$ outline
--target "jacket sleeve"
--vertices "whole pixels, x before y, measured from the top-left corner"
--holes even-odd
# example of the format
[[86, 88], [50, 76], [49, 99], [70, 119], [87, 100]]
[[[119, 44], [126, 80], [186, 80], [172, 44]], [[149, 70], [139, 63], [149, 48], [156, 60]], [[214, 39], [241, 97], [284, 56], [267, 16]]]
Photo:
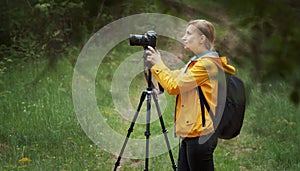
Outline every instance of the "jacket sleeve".
[[206, 69], [201, 61], [197, 61], [191, 63], [186, 73], [182, 74], [179, 73], [182, 71], [176, 71], [176, 74], [172, 71], [162, 62], [160, 62], [154, 65], [151, 69], [151, 71], [154, 76], [157, 80], [168, 93], [173, 95], [177, 95], [191, 90], [205, 82], [208, 78], [208, 74], [206, 70]]

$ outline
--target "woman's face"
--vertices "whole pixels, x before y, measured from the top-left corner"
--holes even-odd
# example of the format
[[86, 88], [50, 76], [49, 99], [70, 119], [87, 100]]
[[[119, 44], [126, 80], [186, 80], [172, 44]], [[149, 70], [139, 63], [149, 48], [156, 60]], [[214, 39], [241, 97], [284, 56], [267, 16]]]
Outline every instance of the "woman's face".
[[185, 34], [182, 38], [182, 39], [184, 43], [184, 47], [186, 50], [190, 50], [194, 52], [196, 54], [201, 53], [199, 52], [203, 43], [202, 42], [203, 36], [199, 34], [199, 30], [194, 26], [193, 25], [189, 25], [186, 30]]

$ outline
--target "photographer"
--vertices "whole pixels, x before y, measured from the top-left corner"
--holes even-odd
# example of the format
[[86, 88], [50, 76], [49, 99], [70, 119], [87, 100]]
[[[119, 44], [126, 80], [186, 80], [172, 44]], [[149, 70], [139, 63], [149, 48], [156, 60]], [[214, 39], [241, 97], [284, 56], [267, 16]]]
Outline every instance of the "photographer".
[[152, 63], [151, 73], [168, 93], [177, 96], [176, 101], [175, 115], [176, 135], [182, 139], [178, 157], [178, 171], [197, 171], [202, 170], [206, 171], [210, 170], [214, 170], [213, 153], [217, 144], [217, 138], [214, 134], [214, 126], [211, 118], [209, 112], [205, 109], [205, 125], [202, 125], [202, 118], [198, 92], [196, 87], [200, 86], [210, 106], [210, 109], [214, 111], [217, 104], [217, 97], [218, 83], [217, 79], [210, 79], [219, 73], [218, 67], [224, 71], [233, 74], [235, 73], [235, 68], [227, 64], [226, 57], [219, 57], [215, 51], [212, 51], [215, 38], [215, 30], [213, 25], [209, 22], [205, 20], [193, 20], [188, 23], [185, 34], [182, 38], [186, 50], [190, 50], [197, 55], [191, 59], [185, 67], [180, 70], [172, 71], [162, 62], [160, 53], [150, 46], [146, 52], [148, 61]]

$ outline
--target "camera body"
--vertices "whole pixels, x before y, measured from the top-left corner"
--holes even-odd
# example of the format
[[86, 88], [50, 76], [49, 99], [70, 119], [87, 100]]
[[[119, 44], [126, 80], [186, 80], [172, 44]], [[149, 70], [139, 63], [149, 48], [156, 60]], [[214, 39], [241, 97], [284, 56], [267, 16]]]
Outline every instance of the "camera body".
[[142, 47], [147, 48], [147, 46], [150, 46], [154, 48], [156, 47], [156, 43], [157, 35], [155, 31], [146, 31], [148, 32], [143, 35], [134, 34], [130, 34], [130, 40], [129, 38], [130, 46], [144, 46]]

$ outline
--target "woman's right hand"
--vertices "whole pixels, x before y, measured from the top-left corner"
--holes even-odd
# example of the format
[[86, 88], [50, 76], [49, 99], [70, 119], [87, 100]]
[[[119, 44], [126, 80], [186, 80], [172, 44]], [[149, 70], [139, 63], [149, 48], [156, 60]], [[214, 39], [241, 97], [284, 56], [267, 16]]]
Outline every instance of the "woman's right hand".
[[146, 56], [147, 54], [146, 60], [150, 62], [151, 62], [152, 65], [156, 65], [154, 64], [161, 62], [159, 61], [163, 61], [161, 59], [161, 55], [159, 51], [156, 50], [150, 46], [148, 46], [148, 49], [146, 51]]

